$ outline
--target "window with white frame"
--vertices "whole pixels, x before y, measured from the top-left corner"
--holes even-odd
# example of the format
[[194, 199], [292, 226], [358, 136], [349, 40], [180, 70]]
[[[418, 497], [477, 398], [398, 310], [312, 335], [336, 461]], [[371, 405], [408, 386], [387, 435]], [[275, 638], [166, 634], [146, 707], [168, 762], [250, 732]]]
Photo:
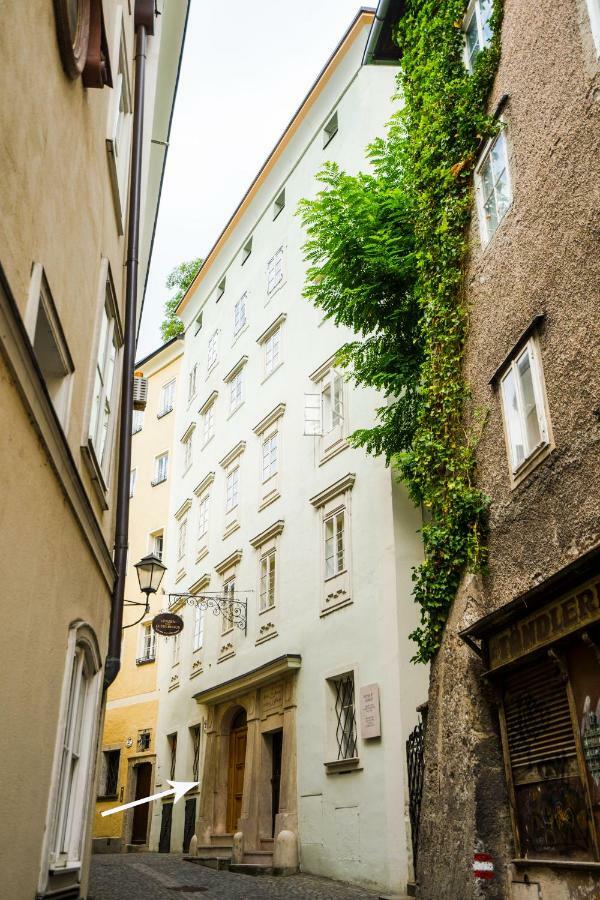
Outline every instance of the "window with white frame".
[[151, 545], [150, 550], [152, 554], [162, 561], [163, 556], [164, 544], [164, 534], [162, 531], [151, 535]]
[[170, 412], [174, 409], [175, 397], [176, 379], [172, 379], [161, 387], [161, 393], [158, 417], [162, 417]]
[[334, 577], [342, 573], [346, 569], [345, 556], [345, 509], [341, 508], [324, 519], [324, 540], [325, 580]]
[[107, 274], [105, 288], [105, 300], [101, 314], [100, 333], [95, 368], [93, 400], [89, 428], [89, 441], [93, 448], [96, 459], [103, 473], [107, 473], [110, 456], [116, 404], [114, 385], [114, 376], [118, 349], [121, 343], [115, 315], [116, 301], [109, 273]]
[[197, 378], [197, 364], [195, 363], [188, 374], [188, 403], [195, 397], [197, 388], [196, 386]]
[[51, 869], [61, 869], [81, 866], [83, 840], [88, 814], [88, 799], [95, 741], [95, 730], [99, 693], [100, 658], [94, 634], [84, 625], [80, 624], [70, 630], [67, 670], [63, 694], [64, 711], [62, 731], [56, 764], [56, 797], [49, 824], [49, 861]]
[[141, 624], [140, 635], [140, 640], [139, 657], [140, 661], [147, 661], [155, 659], [156, 651], [156, 634], [153, 629], [151, 622]]
[[600, 56], [600, 0], [586, 0], [590, 22], [592, 34], [596, 50], [598, 56]]
[[222, 608], [221, 625], [221, 634], [225, 634], [229, 632], [233, 629], [233, 602], [235, 598], [235, 586], [236, 582], [234, 576], [225, 581], [223, 585], [223, 596], [225, 601]]
[[200, 500], [198, 518], [198, 537], [201, 539], [205, 537], [208, 532], [209, 516], [209, 494], [205, 494]]
[[476, 181], [480, 220], [483, 243], [489, 242], [510, 206], [512, 201], [512, 191], [508, 163], [507, 145], [505, 132], [503, 129], [492, 142], [476, 170]]
[[490, 44], [492, 37], [490, 22], [493, 10], [493, 0], [471, 0], [463, 22], [463, 29], [465, 36], [465, 47], [464, 54], [465, 64], [468, 70], [472, 72], [475, 59], [479, 52]]
[[260, 582], [259, 611], [262, 612], [273, 607], [275, 603], [276, 567], [276, 550], [273, 549], [261, 557], [260, 562]]
[[155, 457], [155, 472], [152, 484], [154, 486], [166, 481], [167, 477], [168, 463], [168, 452], [165, 452]]
[[331, 724], [335, 739], [334, 749], [337, 754], [337, 761], [354, 759], [358, 758], [354, 676], [353, 672], [348, 672], [327, 680], [332, 693], [334, 720]]
[[209, 372], [216, 364], [218, 359], [218, 334], [216, 330], [209, 339], [207, 347], [207, 368]]
[[282, 245], [269, 260], [267, 264], [267, 294], [270, 296], [283, 281], [284, 275], [284, 249]]
[[278, 432], [274, 431], [267, 436], [263, 438], [262, 447], [262, 479], [264, 483], [277, 473], [278, 469]]
[[265, 372], [267, 375], [274, 371], [280, 360], [280, 346], [281, 330], [280, 328], [276, 328], [264, 343], [265, 363]]
[[203, 439], [203, 444], [207, 444], [210, 439], [214, 436], [215, 430], [215, 405], [213, 401], [205, 410], [202, 417]]
[[184, 473], [188, 470], [192, 463], [193, 453], [193, 431], [190, 431], [185, 437], [183, 441], [183, 465]]
[[234, 336], [238, 334], [243, 329], [246, 324], [246, 313], [247, 291], [237, 301], [234, 307]]
[[141, 431], [143, 427], [144, 416], [144, 412], [140, 410], [134, 410], [132, 420], [132, 435], [133, 435]]
[[204, 631], [204, 609], [200, 606], [195, 606], [194, 615], [193, 640], [192, 646], [193, 652], [195, 652], [201, 649], [203, 645]]
[[239, 505], [239, 491], [240, 471], [239, 466], [235, 466], [226, 476], [226, 512], [230, 512]]
[[135, 468], [130, 471], [130, 480], [129, 495], [130, 499], [133, 498], [135, 490], [137, 471]]
[[308, 435], [327, 435], [337, 429], [341, 432], [344, 420], [344, 376], [331, 367], [319, 382], [320, 394], [305, 394], [305, 422], [304, 433]]
[[231, 379], [229, 383], [230, 393], [230, 413], [231, 413], [238, 409], [243, 402], [244, 396], [244, 374], [243, 369], [240, 369]]
[[500, 381], [504, 419], [512, 471], [516, 474], [526, 461], [540, 448], [549, 444], [549, 431], [544, 399], [543, 378], [537, 343], [534, 339], [530, 339], [511, 361]]
[[129, 68], [129, 60], [127, 51], [122, 9], [118, 7], [116, 13], [117, 19], [115, 31], [117, 46], [115, 55], [118, 60], [117, 74], [115, 79], [108, 117], [107, 137], [106, 141], [113, 194], [118, 216], [119, 233], [123, 234], [126, 205], [126, 191], [127, 187], [129, 151], [131, 143], [133, 112]]
[[178, 531], [178, 560], [182, 560], [185, 556], [186, 551], [187, 531], [187, 519], [183, 519], [179, 524]]
[[242, 254], [241, 265], [244, 265], [252, 253], [253, 239], [251, 235], [242, 249]]

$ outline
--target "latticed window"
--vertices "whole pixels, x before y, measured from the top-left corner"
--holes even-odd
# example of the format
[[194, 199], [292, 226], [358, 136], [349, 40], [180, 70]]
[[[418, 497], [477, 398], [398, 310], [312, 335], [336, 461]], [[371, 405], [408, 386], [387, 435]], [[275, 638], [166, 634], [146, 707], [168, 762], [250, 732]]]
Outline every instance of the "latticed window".
[[156, 634], [153, 629], [151, 623], [146, 623], [142, 625], [141, 652], [141, 658], [146, 660], [155, 658]]
[[246, 303], [247, 295], [245, 292], [236, 303], [234, 309], [234, 335], [237, 335], [246, 323]]
[[262, 449], [262, 479], [263, 483], [276, 474], [278, 465], [278, 435], [276, 431], [263, 440]]
[[327, 434], [343, 422], [344, 413], [343, 408], [343, 376], [332, 369], [322, 384], [322, 421], [323, 433]]
[[180, 523], [179, 527], [178, 540], [178, 561], [184, 558], [186, 551], [187, 529], [187, 520], [185, 520]]
[[336, 725], [335, 734], [338, 754], [336, 759], [340, 760], [357, 758], [358, 754], [357, 749], [356, 724], [354, 694], [354, 678], [353, 673], [347, 673], [332, 680], [331, 684], [335, 692], [335, 709]]
[[201, 725], [196, 725], [190, 729], [192, 741], [192, 780], [197, 782], [199, 779], [199, 762], [200, 752], [201, 730]]
[[325, 535], [325, 578], [331, 578], [341, 573], [345, 568], [345, 510], [341, 509], [330, 516], [324, 521]]
[[243, 400], [243, 372], [239, 371], [232, 379], [230, 383], [230, 411], [237, 409], [241, 404]]
[[113, 797], [117, 795], [120, 758], [120, 750], [103, 751], [103, 755], [101, 776], [99, 788], [99, 796]]
[[223, 586], [223, 595], [225, 599], [223, 605], [221, 621], [222, 621], [222, 634], [229, 632], [233, 627], [233, 608], [232, 603], [235, 596], [235, 578], [230, 578]]
[[209, 510], [209, 496], [207, 495], [201, 499], [199, 506], [199, 520], [198, 535], [200, 539], [208, 533]]
[[227, 476], [226, 487], [226, 512], [229, 512], [237, 506], [239, 501], [239, 467], [235, 467]]
[[280, 330], [278, 327], [265, 342], [265, 370], [268, 375], [270, 373], [275, 369], [279, 362], [280, 356]]
[[267, 263], [267, 292], [269, 295], [273, 293], [278, 286], [283, 280], [283, 268], [284, 250], [281, 246]]
[[148, 751], [150, 749], [151, 741], [151, 729], [144, 729], [139, 731], [138, 730], [137, 746], [137, 750], [140, 752]]
[[205, 445], [214, 435], [214, 403], [212, 403], [206, 410], [203, 416], [203, 440]]
[[204, 624], [204, 609], [196, 605], [194, 615], [193, 646], [193, 651], [196, 651], [202, 648], [203, 644]]
[[194, 364], [188, 375], [188, 400], [190, 400], [195, 396], [196, 392], [197, 368], [197, 364]]
[[155, 477], [152, 483], [154, 485], [164, 482], [167, 478], [168, 460], [168, 452], [161, 454], [155, 458]]
[[161, 390], [161, 399], [158, 416], [162, 416], [165, 415], [173, 410], [175, 401], [175, 394], [176, 380], [174, 379], [164, 385]]
[[507, 211], [512, 201], [512, 195], [508, 167], [508, 159], [505, 132], [501, 131], [491, 145], [477, 171], [479, 201], [480, 213], [485, 242], [490, 240]]
[[260, 587], [260, 610], [261, 612], [275, 605], [275, 583], [276, 561], [276, 552], [274, 550], [261, 558]]
[[183, 443], [184, 449], [184, 470], [186, 470], [190, 467], [192, 462], [193, 448], [193, 436], [191, 433]]
[[208, 342], [207, 355], [207, 367], [209, 370], [216, 364], [217, 360], [217, 332], [215, 332], [210, 338]]

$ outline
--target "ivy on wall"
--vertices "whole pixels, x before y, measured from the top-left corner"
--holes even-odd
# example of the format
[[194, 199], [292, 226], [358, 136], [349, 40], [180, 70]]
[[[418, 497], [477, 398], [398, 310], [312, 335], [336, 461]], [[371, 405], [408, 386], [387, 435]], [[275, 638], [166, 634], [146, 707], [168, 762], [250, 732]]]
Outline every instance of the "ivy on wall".
[[463, 571], [479, 571], [486, 561], [484, 534], [488, 499], [473, 484], [475, 449], [483, 418], [476, 415], [466, 424], [464, 407], [469, 392], [461, 372], [468, 320], [462, 283], [473, 199], [473, 174], [478, 147], [499, 128], [485, 109], [499, 58], [501, 13], [500, 2], [496, 0], [491, 23], [494, 36], [490, 45], [476, 56], [472, 73], [467, 72], [463, 61], [465, 0], [409, 0], [395, 36], [402, 53], [398, 83], [402, 106], [390, 121], [385, 138], [376, 140], [367, 150], [370, 171], [350, 176], [329, 162], [318, 176], [324, 187], [314, 200], [302, 200], [299, 211], [308, 234], [304, 252], [309, 265], [304, 295], [336, 323], [353, 327], [358, 338], [341, 348], [337, 361], [356, 383], [376, 387], [386, 398], [373, 427], [356, 431], [350, 440], [373, 454], [384, 454], [406, 484], [414, 503], [424, 506], [423, 536], [425, 561], [413, 571], [415, 601], [420, 605], [421, 623], [411, 636], [417, 645], [414, 661], [429, 662], [440, 646], [444, 625]]

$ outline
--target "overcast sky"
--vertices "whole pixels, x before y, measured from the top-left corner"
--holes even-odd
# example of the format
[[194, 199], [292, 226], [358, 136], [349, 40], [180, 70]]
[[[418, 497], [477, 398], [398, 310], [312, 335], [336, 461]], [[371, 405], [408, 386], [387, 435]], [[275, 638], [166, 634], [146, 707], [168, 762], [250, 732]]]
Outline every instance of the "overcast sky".
[[191, 0], [191, 8], [150, 274], [137, 353], [139, 359], [161, 344], [159, 329], [166, 297], [165, 279], [178, 262], [206, 255], [361, 5], [355, 0], [216, 0]]

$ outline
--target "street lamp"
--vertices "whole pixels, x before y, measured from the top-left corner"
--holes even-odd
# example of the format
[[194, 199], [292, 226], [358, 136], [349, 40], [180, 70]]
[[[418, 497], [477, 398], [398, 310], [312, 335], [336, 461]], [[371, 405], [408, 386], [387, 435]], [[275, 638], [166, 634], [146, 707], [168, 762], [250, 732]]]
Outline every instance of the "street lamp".
[[166, 568], [162, 563], [158, 557], [153, 554], [149, 554], [138, 562], [135, 566], [137, 572], [139, 584], [141, 592], [145, 593], [148, 602], [150, 595], [156, 593], [162, 581]]

